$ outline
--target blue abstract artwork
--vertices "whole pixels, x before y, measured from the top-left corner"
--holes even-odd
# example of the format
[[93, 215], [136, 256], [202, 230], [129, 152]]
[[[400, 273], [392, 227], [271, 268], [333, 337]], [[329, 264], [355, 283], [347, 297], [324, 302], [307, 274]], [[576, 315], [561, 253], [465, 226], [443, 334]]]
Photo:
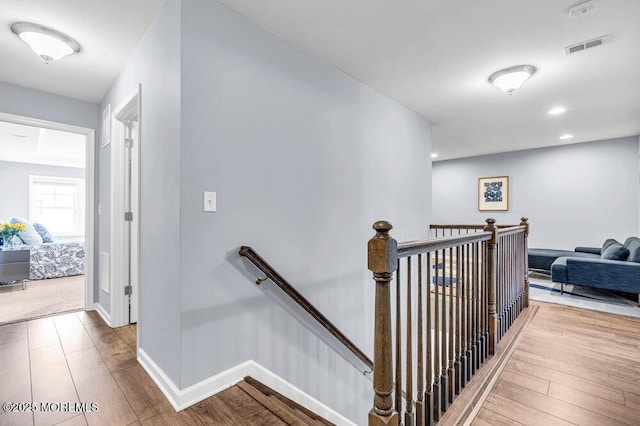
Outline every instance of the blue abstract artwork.
[[484, 192], [484, 196], [485, 202], [503, 202], [503, 195], [502, 188], [503, 184], [500, 180], [495, 182], [485, 182], [484, 185], [485, 189]]

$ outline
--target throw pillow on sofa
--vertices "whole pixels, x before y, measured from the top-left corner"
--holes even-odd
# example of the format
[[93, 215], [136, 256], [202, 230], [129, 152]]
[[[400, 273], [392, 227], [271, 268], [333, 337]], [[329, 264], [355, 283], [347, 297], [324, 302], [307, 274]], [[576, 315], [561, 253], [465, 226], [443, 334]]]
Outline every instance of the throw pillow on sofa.
[[601, 251], [602, 254], [607, 248], [613, 244], [621, 244], [616, 240], [611, 238], [606, 240], [605, 241], [602, 246]]
[[42, 237], [40, 236], [31, 223], [27, 220], [23, 218], [17, 217], [13, 217], [10, 221], [11, 224], [17, 223], [21, 224], [25, 226], [25, 230], [19, 233], [18, 235], [23, 242], [28, 245], [41, 244], [43, 241]]
[[37, 233], [42, 237], [43, 243], [49, 243], [54, 242], [54, 238], [45, 226], [39, 223], [38, 223], [33, 222], [33, 226]]
[[632, 262], [640, 263], [640, 239], [635, 237], [631, 237], [626, 240], [624, 245], [629, 251], [629, 255], [627, 261]]
[[602, 251], [601, 257], [602, 259], [613, 260], [625, 261], [629, 255], [629, 250], [622, 245], [618, 242], [610, 244]]

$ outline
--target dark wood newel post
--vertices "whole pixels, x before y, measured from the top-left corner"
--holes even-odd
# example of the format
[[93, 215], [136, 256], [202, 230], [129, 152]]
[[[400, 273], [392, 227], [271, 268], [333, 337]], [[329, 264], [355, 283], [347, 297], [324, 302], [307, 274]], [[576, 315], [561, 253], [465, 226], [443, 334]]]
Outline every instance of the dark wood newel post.
[[388, 425], [399, 425], [398, 413], [394, 411], [392, 394], [393, 390], [393, 371], [392, 348], [390, 290], [390, 282], [397, 267], [397, 241], [390, 236], [389, 232], [392, 228], [391, 223], [384, 221], [378, 221], [373, 226], [377, 234], [368, 241], [368, 268], [372, 271], [376, 287], [375, 304], [374, 361], [373, 385], [375, 394], [373, 407], [369, 414], [369, 426]]
[[497, 335], [496, 292], [497, 253], [498, 229], [495, 225], [496, 220], [492, 218], [486, 219], [487, 225], [483, 230], [494, 233], [489, 241], [488, 240], [486, 257], [487, 265], [486, 271], [488, 298], [488, 314], [489, 348], [489, 354], [494, 354], [497, 343], [498, 333]]
[[520, 226], [526, 226], [524, 237], [524, 297], [525, 307], [529, 307], [529, 285], [530, 283], [528, 277], [528, 237], [530, 230], [530, 226], [528, 222], [528, 218], [522, 216]]

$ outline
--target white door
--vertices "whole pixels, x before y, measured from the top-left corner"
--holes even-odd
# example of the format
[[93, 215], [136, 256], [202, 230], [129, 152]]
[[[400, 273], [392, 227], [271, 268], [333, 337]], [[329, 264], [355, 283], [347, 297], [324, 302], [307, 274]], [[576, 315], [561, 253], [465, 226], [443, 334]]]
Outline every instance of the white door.
[[125, 148], [124, 163], [125, 177], [124, 181], [125, 211], [125, 285], [127, 285], [129, 295], [128, 312], [129, 316], [128, 323], [137, 323], [138, 317], [138, 246], [137, 241], [139, 217], [139, 212], [137, 204], [138, 184], [139, 123], [136, 116], [134, 119], [125, 123]]
[[112, 296], [112, 326], [116, 327], [138, 322], [139, 295], [139, 179], [140, 123], [140, 95], [139, 87], [137, 92], [125, 99], [119, 107], [114, 110], [114, 136], [112, 146], [112, 157], [111, 182], [112, 186], [111, 251], [112, 260], [111, 265], [113, 289]]

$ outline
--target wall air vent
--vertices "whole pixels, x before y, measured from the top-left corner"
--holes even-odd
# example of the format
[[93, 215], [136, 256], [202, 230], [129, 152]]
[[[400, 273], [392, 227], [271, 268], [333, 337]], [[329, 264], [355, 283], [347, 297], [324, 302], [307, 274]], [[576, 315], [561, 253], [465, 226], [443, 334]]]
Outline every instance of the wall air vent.
[[590, 40], [569, 46], [565, 47], [565, 54], [568, 55], [582, 51], [588, 49], [599, 46], [609, 41], [609, 36], [603, 36], [595, 39]]

